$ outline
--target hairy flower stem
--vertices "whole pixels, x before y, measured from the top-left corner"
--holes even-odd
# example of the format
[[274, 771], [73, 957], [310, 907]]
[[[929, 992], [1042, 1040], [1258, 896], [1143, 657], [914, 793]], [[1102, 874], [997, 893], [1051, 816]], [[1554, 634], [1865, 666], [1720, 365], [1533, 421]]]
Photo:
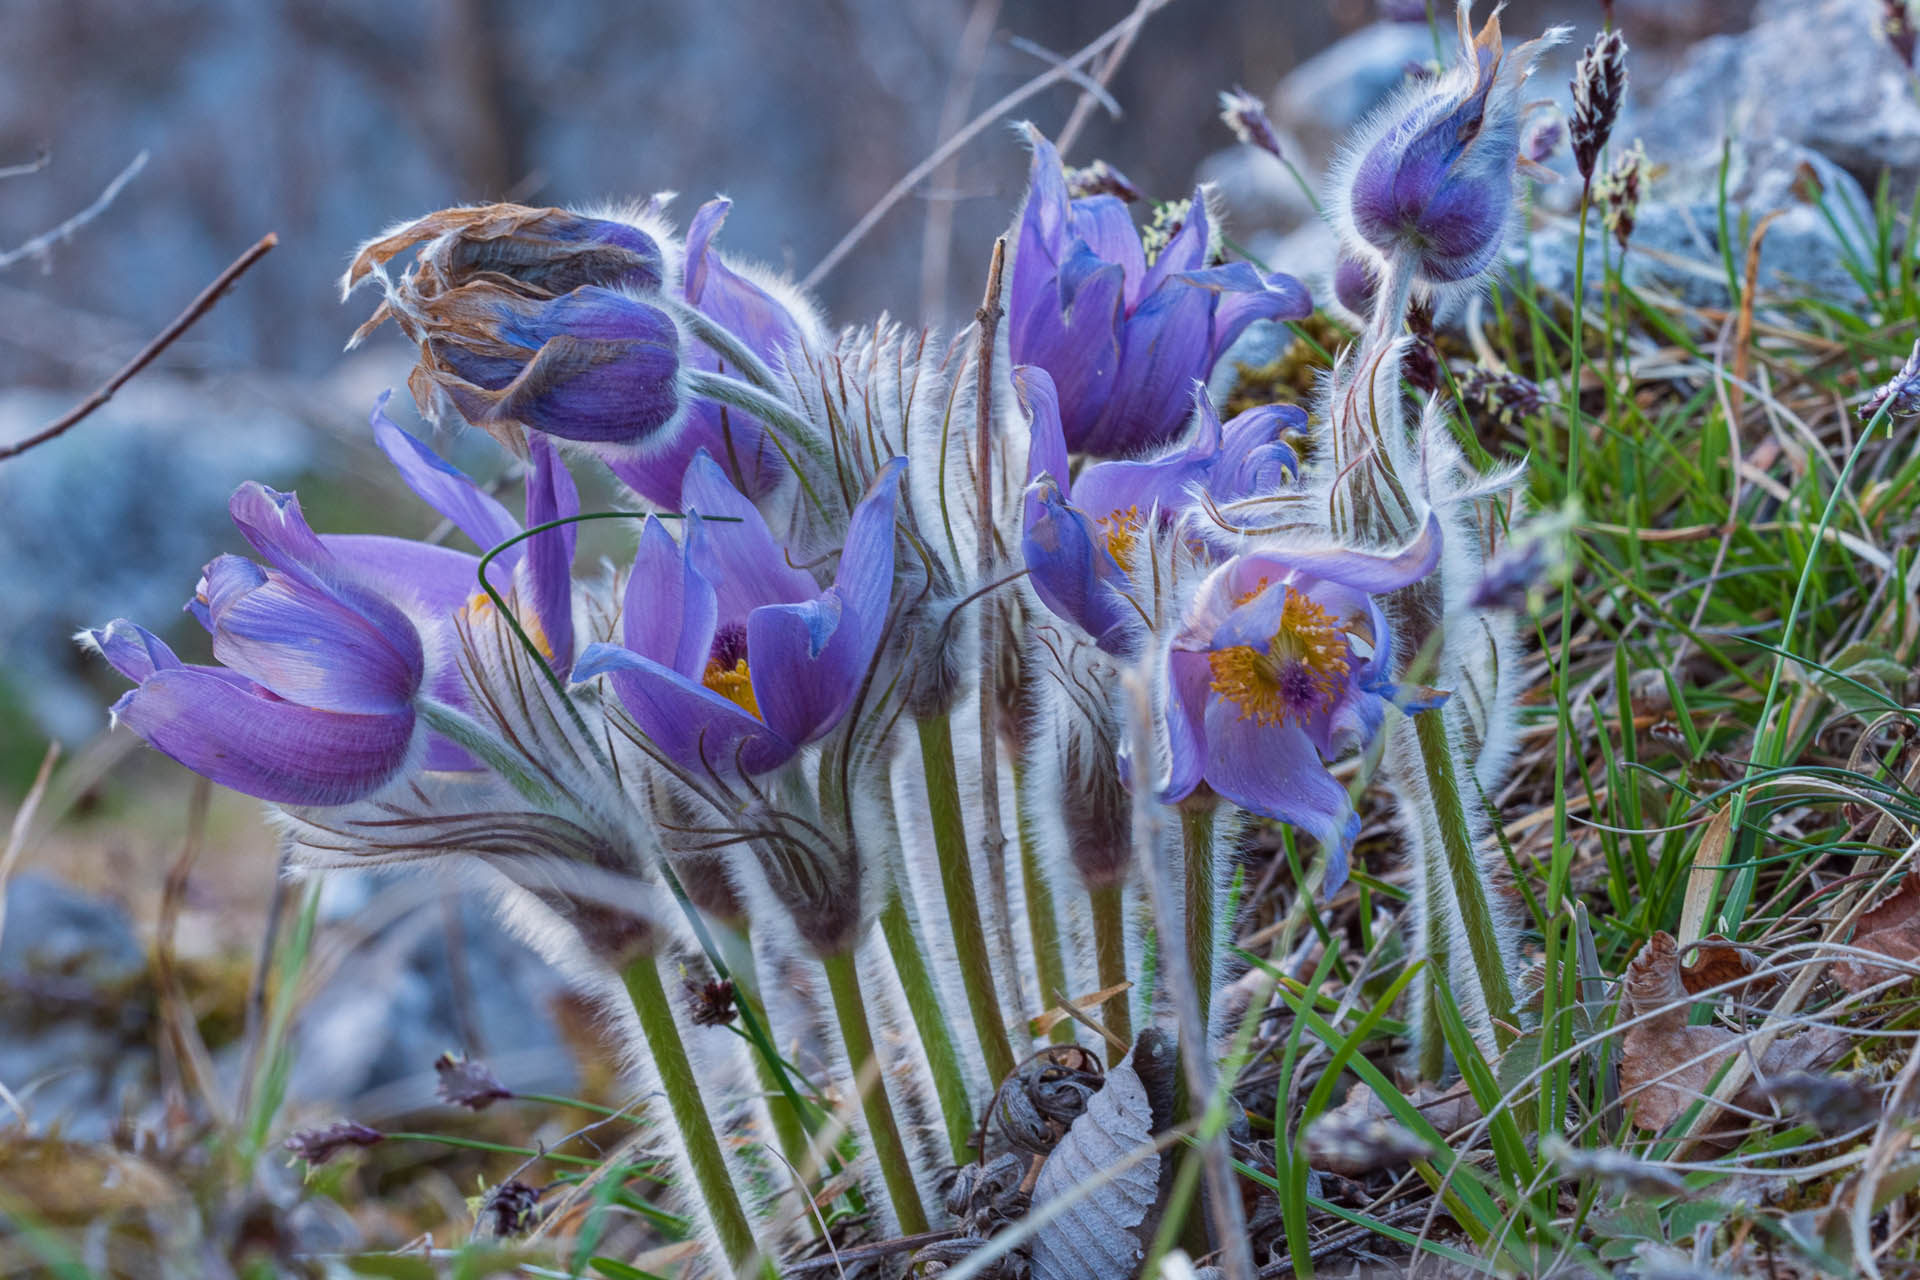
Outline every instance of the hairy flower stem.
[[[1098, 978], [1102, 989], [1124, 988], [1127, 981], [1127, 948], [1123, 883], [1117, 881], [1089, 890]], [[1124, 1058], [1133, 1041], [1130, 1013], [1130, 992], [1123, 989], [1105, 999], [1102, 1012], [1103, 1025], [1123, 1044], [1108, 1043], [1106, 1053], [1108, 1067], [1115, 1067]]]
[[[1061, 996], [1072, 997], [1068, 989], [1057, 914], [1052, 891], [1025, 807], [1020, 805], [1018, 822], [1023, 886], [1041, 1008], [1050, 1009]], [[1070, 1019], [1061, 1018], [1052, 1028], [1049, 1039], [1054, 1043], [1071, 1043], [1074, 1039], [1074, 1026]], [[1016, 795], [1024, 792], [1024, 770], [1016, 755], [1013, 776]]]
[[974, 1116], [957, 1050], [943, 1012], [937, 988], [903, 902], [897, 890], [891, 893], [878, 921], [891, 956], [932, 1077], [955, 1163], [965, 1164], [972, 1156], [968, 1143], [974, 1131]]
[[629, 964], [622, 975], [686, 1153], [699, 1192], [698, 1196], [735, 1274], [775, 1280], [774, 1262], [760, 1252], [734, 1187], [666, 994], [655, 957], [643, 956]]
[[[1440, 837], [1454, 905], [1464, 923], [1469, 949], [1484, 1005], [1498, 1047], [1504, 1049], [1513, 1037], [1500, 1020], [1512, 1016], [1513, 1002], [1506, 960], [1501, 956], [1487, 885], [1474, 849], [1440, 709], [1435, 709], [1412, 717], [1431, 792]], [[1437, 1039], [1437, 1030], [1429, 1024], [1422, 1032]], [[1429, 870], [1429, 898], [1431, 903], [1433, 877]]]
[[950, 926], [975, 1031], [980, 1041], [990, 1081], [996, 1086], [1015, 1070], [1015, 1059], [996, 991], [993, 969], [975, 888], [958, 783], [950, 720], [946, 715], [928, 715], [916, 719], [932, 826]]
[[[782, 1090], [779, 1073], [760, 1055], [755, 1052], [752, 1056], [756, 1074], [764, 1091], [769, 1120], [781, 1153], [801, 1178], [809, 1175], [812, 1158], [809, 1145], [809, 1130], [801, 1110]], [[725, 957], [735, 983], [734, 997], [737, 1004], [748, 1007], [749, 1015], [763, 1026], [768, 1023], [756, 959], [746, 934], [733, 928], [723, 928], [715, 931], [715, 943]]]
[[1204, 801], [1192, 798], [1180, 807], [1184, 847], [1187, 956], [1197, 998], [1201, 1027], [1209, 1028], [1213, 984], [1217, 886], [1214, 853], [1216, 803], [1210, 797]]
[[877, 1055], [864, 999], [860, 989], [854, 953], [850, 950], [822, 957], [835, 1012], [876, 1157], [901, 1231], [908, 1236], [927, 1232], [928, 1224], [901, 1135], [886, 1091], [884, 1073]]

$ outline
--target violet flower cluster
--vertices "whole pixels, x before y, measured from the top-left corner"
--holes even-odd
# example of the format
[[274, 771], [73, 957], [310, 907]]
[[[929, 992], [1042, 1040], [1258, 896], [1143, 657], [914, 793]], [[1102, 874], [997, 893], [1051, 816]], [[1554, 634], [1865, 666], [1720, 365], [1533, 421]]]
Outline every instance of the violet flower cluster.
[[[782, 1043], [815, 1055], [865, 1142], [870, 1197], [905, 1235], [937, 1224], [932, 1171], [967, 1159], [979, 1112], [1060, 990], [1103, 991], [1107, 1029], [1172, 1023], [1171, 995], [1139, 987], [1145, 905], [1167, 866], [1185, 866], [1188, 965], [1203, 1012], [1226, 974], [1220, 914], [1240, 834], [1256, 819], [1288, 823], [1319, 849], [1313, 887], [1338, 893], [1361, 825], [1344, 762], [1384, 751], [1422, 857], [1437, 843], [1408, 724], [1445, 715], [1450, 747], [1483, 782], [1500, 769], [1510, 637], [1465, 599], [1486, 578], [1485, 511], [1517, 474], [1470, 475], [1430, 406], [1416, 445], [1396, 378], [1405, 310], [1414, 294], [1471, 285], [1497, 252], [1511, 214], [1528, 48], [1504, 53], [1496, 20], [1474, 35], [1462, 11], [1462, 65], [1413, 88], [1360, 138], [1330, 200], [1344, 233], [1340, 296], [1367, 324], [1316, 417], [1284, 402], [1220, 413], [1204, 382], [1248, 325], [1304, 320], [1314, 304], [1297, 278], [1226, 254], [1205, 188], [1141, 231], [1116, 182], [1082, 183], [1032, 128], [1031, 182], [981, 322], [948, 339], [881, 320], [834, 334], [787, 281], [715, 247], [729, 202], [713, 200], [676, 228], [664, 201], [585, 212], [498, 205], [443, 210], [384, 233], [358, 252], [344, 284], [379, 291], [358, 342], [390, 320], [411, 346], [411, 398], [429, 423], [482, 430], [501, 443], [523, 518], [376, 406], [372, 437], [421, 503], [416, 528], [448, 521], [481, 555], [422, 539], [315, 533], [294, 496], [251, 483], [234, 495], [232, 518], [255, 557], [213, 557], [187, 603], [215, 664], [185, 663], [154, 633], [121, 619], [82, 637], [132, 683], [114, 719], [196, 773], [270, 803], [297, 862], [314, 869], [442, 860], [485, 880], [517, 922], [591, 985], [618, 995], [642, 1075], [664, 1092], [710, 1240], [740, 1273], [771, 1257], [770, 1217], [803, 1211], [742, 1169], [754, 1144], [724, 1151], [710, 1117], [731, 1116], [807, 1180], [822, 1173], [817, 1108], [798, 1104]], [[728, 1037], [668, 1006], [683, 966], [733, 983], [745, 1037]], [[617, 556], [583, 564], [584, 522], [616, 531]], [[582, 512], [576, 476], [617, 492], [611, 510]], [[902, 1126], [893, 1106], [925, 1108], [941, 1125]], [[883, 1059], [879, 1088], [850, 1088], [871, 1056]], [[1169, 806], [1177, 821], [1134, 823], [1137, 807]]]

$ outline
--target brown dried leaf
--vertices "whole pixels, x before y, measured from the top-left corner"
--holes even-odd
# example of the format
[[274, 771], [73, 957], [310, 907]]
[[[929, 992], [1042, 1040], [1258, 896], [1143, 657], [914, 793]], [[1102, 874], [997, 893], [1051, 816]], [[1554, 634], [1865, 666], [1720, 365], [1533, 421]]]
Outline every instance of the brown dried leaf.
[[[1893, 960], [1911, 963], [1920, 962], [1920, 874], [1909, 874], [1894, 892], [1860, 917], [1852, 943], [1854, 947], [1879, 954]], [[1837, 961], [1830, 968], [1835, 981], [1850, 992], [1858, 992], [1901, 975], [1905, 970], [1850, 959]]]
[[[1752, 951], [1741, 947], [1722, 935], [1714, 933], [1690, 948], [1695, 958], [1680, 967], [1681, 982], [1689, 993], [1697, 993], [1742, 979], [1756, 972], [1760, 967], [1758, 959]], [[1777, 985], [1778, 979], [1771, 975], [1756, 978], [1748, 985], [1753, 988], [1763, 988]]]
[[[1623, 1019], [1652, 1015], [1627, 1027], [1620, 1052], [1621, 1101], [1632, 1109], [1635, 1125], [1650, 1132], [1663, 1130], [1709, 1091], [1714, 1079], [1732, 1056], [1743, 1051], [1742, 1037], [1724, 1027], [1687, 1025], [1692, 1002], [1679, 958], [1680, 950], [1672, 935], [1658, 931], [1629, 965], [1624, 980]], [[1782, 1033], [1761, 1055], [1755, 1075], [1734, 1099], [1734, 1106], [1752, 1110], [1765, 1109], [1764, 1082], [1777, 1076], [1808, 1070], [1831, 1061], [1845, 1044], [1845, 1035], [1827, 1027]]]

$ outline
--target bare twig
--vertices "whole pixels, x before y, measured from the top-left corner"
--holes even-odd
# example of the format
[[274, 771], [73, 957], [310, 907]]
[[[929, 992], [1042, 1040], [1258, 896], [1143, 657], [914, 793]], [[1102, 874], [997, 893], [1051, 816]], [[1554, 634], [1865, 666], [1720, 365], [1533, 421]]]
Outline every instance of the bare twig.
[[212, 308], [218, 300], [241, 276], [278, 243], [276, 234], [268, 233], [231, 264], [170, 324], [103, 385], [71, 410], [38, 432], [15, 444], [0, 448], [0, 461], [5, 461], [60, 436], [101, 407], [128, 381], [139, 373]]
[[[961, 37], [952, 75], [942, 106], [935, 138], [943, 141], [964, 123], [964, 113], [973, 96], [990, 38], [1001, 8], [1001, 0], [975, 0]], [[955, 207], [953, 199], [930, 200], [923, 232], [921, 274], [921, 321], [933, 322], [935, 308], [943, 305], [946, 299]], [[957, 180], [957, 157], [949, 157], [935, 178], [935, 187], [954, 188]]]
[[[22, 260], [43, 255], [55, 245], [68, 239], [77, 230], [100, 215], [110, 206], [121, 190], [147, 163], [149, 153], [143, 149], [108, 185], [91, 204], [50, 230], [34, 237], [13, 250], [0, 254], [0, 271]], [[31, 166], [16, 166], [0, 172], [0, 178], [33, 172], [45, 164], [45, 153]]]
[[43, 146], [37, 153], [33, 160], [25, 163], [0, 167], [0, 180], [29, 175], [36, 173], [47, 167], [51, 159], [51, 150]]
[[1025, 101], [1064, 79], [1119, 41], [1129, 40], [1146, 14], [1171, 0], [1141, 0], [1134, 13], [1102, 34], [1070, 58], [1029, 80], [1026, 84], [999, 99], [955, 132], [885, 194], [801, 281], [801, 288], [813, 288], [850, 252], [897, 203], [979, 133]]
[[[1132, 12], [1120, 23], [1119, 34], [1111, 52], [1094, 75], [1094, 79], [1102, 89], [1109, 83], [1130, 51], [1147, 17], [1171, 0], [1139, 0]], [[1056, 151], [1064, 158], [1089, 118], [1098, 100], [1092, 91], [1084, 89], [1071, 114], [1055, 140]]]
[[163, 1033], [159, 1039], [164, 1052], [174, 1058], [178, 1068], [212, 1114], [221, 1114], [218, 1083], [210, 1055], [194, 1019], [176, 964], [175, 936], [192, 869], [204, 849], [211, 784], [206, 778], [195, 778], [190, 794], [186, 830], [180, 854], [166, 876], [158, 917], [153, 962]]
[[[1100, 106], [1106, 110], [1110, 118], [1118, 119], [1124, 114], [1120, 105], [1107, 90], [1101, 81], [1079, 69], [1069, 69], [1069, 76], [1073, 83], [1082, 89], [1083, 93], [1093, 95]], [[1008, 39], [1009, 46], [1034, 57], [1049, 66], [1060, 66], [1064, 62], [1060, 55], [1034, 41], [1018, 35], [1010, 35]]]

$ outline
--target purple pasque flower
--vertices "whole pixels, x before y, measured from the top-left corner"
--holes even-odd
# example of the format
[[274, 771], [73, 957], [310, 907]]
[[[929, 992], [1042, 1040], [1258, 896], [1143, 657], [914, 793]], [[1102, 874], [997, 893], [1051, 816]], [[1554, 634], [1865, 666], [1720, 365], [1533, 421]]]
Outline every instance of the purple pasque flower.
[[219, 666], [185, 665], [157, 636], [123, 619], [79, 637], [138, 686], [115, 703], [112, 715], [158, 750], [213, 781], [261, 799], [294, 805], [335, 805], [363, 798], [399, 776], [414, 758], [417, 699], [426, 677], [426, 652], [414, 623], [355, 561], [354, 551], [365, 549], [366, 561], [398, 568], [400, 560], [381, 560], [377, 548], [347, 547], [341, 555], [308, 528], [296, 498], [250, 482], [236, 492], [229, 507], [235, 522], [267, 566], [230, 554], [209, 563], [190, 609], [208, 627]]
[[1237, 556], [1217, 568], [1202, 585], [1168, 652], [1167, 718], [1171, 769], [1162, 799], [1182, 801], [1203, 784], [1243, 808], [1293, 825], [1320, 840], [1329, 857], [1324, 890], [1330, 895], [1342, 885], [1359, 822], [1345, 788], [1327, 771], [1326, 762], [1369, 741], [1379, 729], [1390, 702], [1410, 712], [1429, 709], [1446, 696], [1402, 688], [1393, 683], [1394, 639], [1373, 597], [1405, 587], [1431, 573], [1440, 559], [1439, 523], [1431, 516], [1419, 536], [1400, 553], [1385, 556], [1335, 547], [1296, 548], [1279, 545]]
[[[814, 325], [803, 301], [772, 283], [732, 267], [711, 245], [730, 210], [731, 201], [721, 197], [699, 207], [688, 229], [680, 293], [685, 302], [725, 329], [766, 363], [773, 364]], [[698, 399], [689, 401], [684, 418], [671, 440], [636, 456], [609, 459], [614, 474], [652, 503], [669, 509], [677, 503], [682, 479], [694, 455], [703, 450], [719, 463], [742, 494], [757, 501], [773, 490], [789, 470], [783, 456], [761, 422], [740, 410]], [[733, 372], [705, 345], [694, 345], [684, 357], [688, 367], [716, 373]]]
[[[647, 233], [624, 222], [506, 204], [440, 211], [391, 232], [362, 247], [345, 277], [346, 290], [377, 276], [387, 298], [353, 337], [356, 343], [389, 315], [420, 348], [410, 386], [423, 413], [436, 417], [444, 406], [521, 454], [523, 432], [537, 432], [589, 445], [645, 448], [670, 435], [683, 406], [679, 330], [667, 313], [643, 300], [659, 290], [663, 275], [659, 247]], [[386, 274], [386, 262], [417, 245], [416, 262], [396, 282]]]
[[1294, 406], [1274, 405], [1247, 410], [1223, 426], [1203, 386], [1192, 387], [1198, 407], [1191, 439], [1147, 460], [1095, 461], [1072, 478], [1055, 387], [1044, 369], [1022, 365], [1015, 370], [1015, 385], [1030, 414], [1029, 485], [1024, 505], [1022, 551], [1033, 589], [1052, 612], [1080, 626], [1102, 649], [1118, 654], [1130, 649], [1152, 611], [1136, 597], [1135, 582], [1143, 539], [1153, 536], [1201, 493], [1225, 503], [1272, 491], [1299, 475], [1299, 459], [1282, 434], [1305, 428], [1306, 414]]
[[1513, 176], [1520, 157], [1520, 89], [1540, 49], [1562, 37], [1560, 31], [1505, 52], [1497, 13], [1474, 35], [1468, 25], [1466, 3], [1458, 8], [1462, 60], [1443, 74], [1405, 90], [1363, 126], [1334, 179], [1335, 204], [1354, 241], [1381, 260], [1408, 259], [1417, 278], [1432, 286], [1470, 281], [1494, 262], [1514, 215]]
[[810, 574], [792, 565], [755, 506], [732, 486], [718, 463], [703, 451], [689, 464], [679, 502], [687, 517], [684, 539], [676, 543], [658, 519], [648, 519], [627, 588], [623, 616], [623, 645], [594, 644], [583, 653], [573, 672], [577, 681], [607, 674], [622, 705], [654, 746], [681, 769], [699, 776], [758, 775], [789, 761], [803, 746], [831, 732], [854, 703], [886, 629], [894, 566], [894, 514], [904, 458], [888, 462], [851, 516], [833, 585], [823, 591]]
[[1211, 224], [1203, 192], [1197, 190], [1179, 229], [1151, 263], [1124, 203], [1111, 195], [1071, 199], [1060, 159], [1052, 144], [1029, 126], [1034, 151], [1028, 199], [1021, 219], [1009, 290], [1009, 337], [1013, 361], [1046, 369], [1056, 385], [1067, 446], [1073, 451], [1113, 457], [1160, 445], [1177, 436], [1189, 417], [1191, 384], [1203, 378], [1249, 323], [1262, 319], [1303, 319], [1312, 312], [1311, 298], [1301, 282], [1280, 272], [1263, 276], [1245, 261], [1209, 267]]

